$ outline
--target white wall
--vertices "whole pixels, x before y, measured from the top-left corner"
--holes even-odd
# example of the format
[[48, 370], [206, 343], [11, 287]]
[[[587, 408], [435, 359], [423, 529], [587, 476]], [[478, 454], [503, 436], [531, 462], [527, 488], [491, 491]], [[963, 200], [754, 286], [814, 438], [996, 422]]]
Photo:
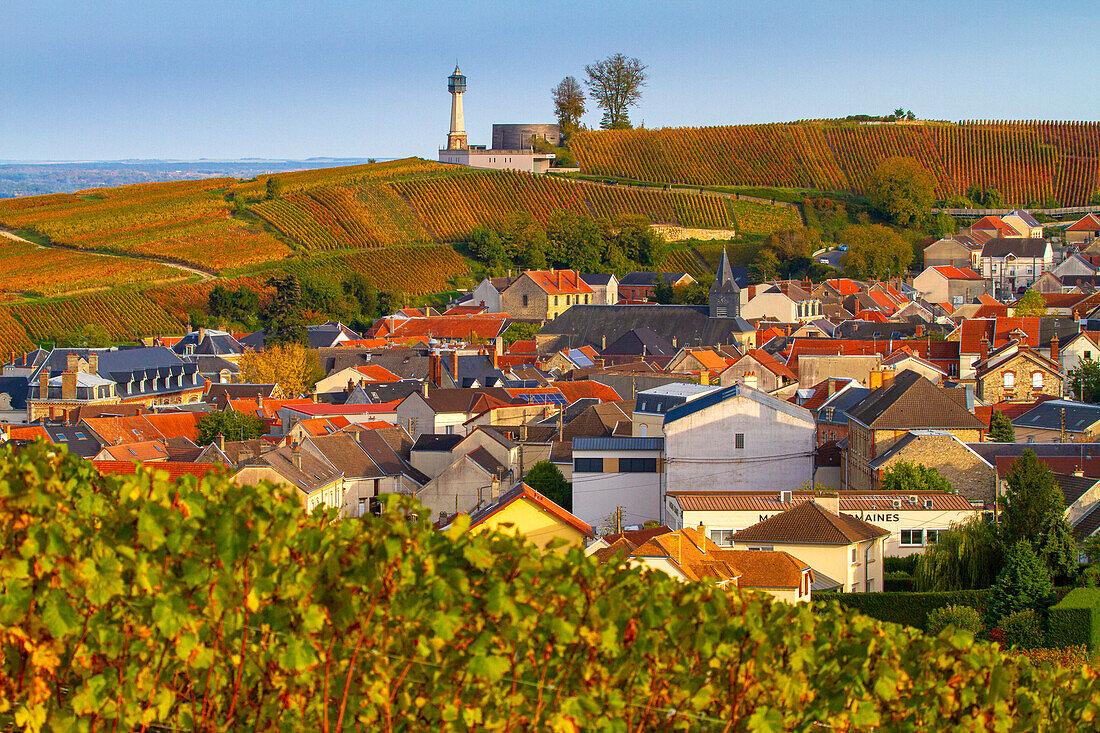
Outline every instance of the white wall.
[[574, 471], [572, 477], [573, 515], [596, 527], [619, 506], [623, 507], [623, 525], [640, 525], [647, 521], [662, 521], [662, 480], [660, 451], [633, 451], [615, 452], [573, 450], [574, 463], [578, 458], [605, 458], [605, 471], [608, 466], [608, 459], [631, 458], [653, 458], [657, 460], [658, 473], [582, 473]]
[[497, 313], [501, 312], [500, 294], [486, 277], [472, 292], [472, 303], [477, 306], [484, 301], [489, 313]]
[[[811, 478], [816, 437], [816, 428], [811, 412], [799, 409], [806, 417], [798, 417], [762, 404], [746, 396], [739, 395], [664, 425], [667, 472], [667, 491], [776, 491], [794, 489]], [[744, 435], [744, 449], [735, 448], [735, 434]]]

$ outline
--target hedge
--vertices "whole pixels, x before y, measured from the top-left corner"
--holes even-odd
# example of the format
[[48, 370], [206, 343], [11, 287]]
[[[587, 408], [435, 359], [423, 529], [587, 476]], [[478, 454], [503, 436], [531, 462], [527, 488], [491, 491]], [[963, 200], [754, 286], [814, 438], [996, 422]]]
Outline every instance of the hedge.
[[902, 571], [886, 572], [884, 576], [883, 589], [886, 592], [912, 592], [914, 589], [914, 578], [910, 573]]
[[903, 572], [911, 575], [915, 573], [920, 554], [913, 554], [903, 557], [884, 557], [884, 570], [886, 573], [899, 572]]
[[990, 593], [990, 589], [941, 592], [892, 592], [870, 593], [833, 593], [816, 595], [815, 599], [849, 608], [876, 619], [900, 624], [920, 629], [925, 629], [928, 615], [934, 609], [949, 605], [963, 605], [971, 607], [984, 614]]
[[1100, 588], [1079, 588], [1071, 591], [1057, 604], [1049, 609], [1049, 627], [1047, 639], [1048, 646], [1057, 648], [1083, 645], [1093, 652], [1100, 648]]

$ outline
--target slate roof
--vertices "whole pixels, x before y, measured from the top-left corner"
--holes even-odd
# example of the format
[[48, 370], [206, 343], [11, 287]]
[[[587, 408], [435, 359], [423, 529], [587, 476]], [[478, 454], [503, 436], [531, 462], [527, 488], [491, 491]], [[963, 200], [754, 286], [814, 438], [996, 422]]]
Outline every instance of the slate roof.
[[476, 463], [487, 472], [498, 477], [502, 477], [507, 472], [507, 468], [494, 457], [488, 450], [480, 446], [475, 449], [465, 454], [468, 458]]
[[650, 327], [645, 326], [627, 332], [606, 347], [603, 351], [603, 355], [660, 356], [670, 356], [675, 354], [677, 350], [667, 341], [660, 336]]
[[191, 331], [183, 337], [171, 347], [174, 352], [181, 356], [191, 354], [198, 355], [217, 356], [225, 354], [242, 354], [245, 348], [230, 333], [212, 329]]
[[29, 383], [25, 377], [0, 377], [0, 401], [7, 399], [9, 409], [14, 410], [25, 410], [26, 406], [26, 401], [30, 387]]
[[1016, 215], [1027, 224], [1032, 227], [1039, 227], [1042, 225], [1027, 211], [1019, 209], [1015, 209], [1008, 215]]
[[1017, 427], [1034, 428], [1049, 430], [1061, 430], [1064, 409], [1065, 430], [1075, 432], [1083, 432], [1100, 421], [1100, 405], [1060, 399], [1042, 401], [1023, 414], [1011, 419], [1012, 424]]
[[65, 426], [45, 425], [44, 428], [50, 437], [52, 443], [60, 445], [65, 445], [69, 452], [89, 459], [93, 457], [99, 452], [103, 445], [92, 431], [82, 426]]
[[590, 286], [608, 286], [613, 275], [609, 274], [595, 273], [591, 274], [583, 273], [580, 276], [583, 281]]
[[1043, 258], [1048, 246], [1044, 239], [1024, 238], [993, 238], [986, 242], [981, 253], [981, 258], [1003, 258], [1010, 254], [1018, 258]]
[[1075, 503], [1083, 494], [1097, 484], [1100, 479], [1074, 475], [1054, 473], [1054, 479], [1063, 495], [1065, 506], [1068, 507]]
[[1076, 538], [1080, 541], [1094, 534], [1100, 526], [1100, 502], [1092, 510], [1078, 520], [1073, 526], [1072, 531]]
[[572, 451], [660, 451], [664, 449], [664, 438], [654, 437], [577, 437], [572, 440]]
[[453, 434], [433, 434], [426, 433], [419, 435], [410, 450], [416, 451], [449, 452], [465, 438], [465, 436]]
[[832, 513], [816, 502], [809, 500], [732, 535], [733, 542], [758, 542], [788, 544], [812, 544], [845, 545], [891, 535], [889, 530], [870, 524], [850, 515]]
[[440, 389], [429, 389], [427, 397], [421, 397], [435, 413], [461, 413], [480, 412], [491, 407], [501, 405], [508, 405], [513, 403], [512, 398], [504, 388], [493, 387], [491, 388], [469, 389], [448, 388]]
[[877, 389], [858, 404], [848, 410], [848, 416], [873, 429], [909, 430], [915, 428], [984, 429], [985, 425], [966, 408], [966, 392], [961, 389], [950, 389], [938, 387], [921, 375], [910, 370], [905, 370], [895, 378], [891, 385]]
[[851, 407], [860, 403], [871, 393], [870, 389], [860, 386], [856, 383], [850, 383], [846, 388], [842, 388], [826, 399], [816, 411], [818, 422], [827, 424], [846, 425], [848, 421], [848, 411]]
[[265, 399], [274, 398], [276, 384], [230, 383], [212, 383], [206, 391], [204, 399], [222, 406], [230, 399], [254, 399], [258, 397]]
[[690, 415], [718, 404], [727, 400], [742, 397], [752, 400], [763, 406], [786, 414], [792, 417], [814, 423], [814, 416], [810, 411], [777, 398], [761, 391], [747, 387], [742, 384], [735, 384], [706, 394], [696, 399], [684, 403], [666, 412], [664, 422], [666, 426]]
[[[653, 286], [655, 282], [659, 278], [670, 285], [685, 277], [691, 277], [689, 273], [683, 272], [631, 272], [618, 281], [620, 285], [631, 286], [635, 287], [642, 286]], [[586, 275], [581, 278], [587, 280]]]
[[705, 306], [675, 305], [578, 305], [570, 308], [556, 318], [545, 324], [539, 332], [539, 336], [558, 335], [563, 336], [564, 346], [575, 347], [587, 345], [599, 348], [604, 343], [610, 344], [631, 330], [649, 327], [670, 345], [675, 338], [677, 346], [707, 346], [731, 343], [736, 335], [754, 332], [754, 328], [742, 318], [709, 318], [709, 308]]

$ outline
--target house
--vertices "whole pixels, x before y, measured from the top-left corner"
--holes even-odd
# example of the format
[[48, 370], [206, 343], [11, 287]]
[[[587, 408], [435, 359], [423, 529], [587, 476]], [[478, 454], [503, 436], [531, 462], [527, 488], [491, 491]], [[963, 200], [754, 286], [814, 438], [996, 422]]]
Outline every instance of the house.
[[673, 408], [719, 390], [719, 385], [702, 385], [676, 382], [637, 392], [633, 414], [633, 428], [632, 432], [635, 437], [663, 437], [663, 427], [666, 414]]
[[[937, 385], [949, 376], [942, 368], [924, 359], [907, 346], [903, 346], [884, 359], [882, 363], [882, 369], [892, 369], [896, 374], [906, 370], [916, 371]], [[875, 378], [875, 374], [870, 374], [872, 382]]]
[[997, 297], [1008, 298], [1029, 287], [1045, 272], [1053, 267], [1053, 250], [1050, 244], [1042, 239], [997, 237], [987, 241], [983, 247], [980, 258], [982, 277], [991, 281], [994, 293]]
[[805, 402], [803, 406], [814, 411], [817, 425], [816, 443], [819, 448], [827, 443], [843, 441], [848, 435], [848, 423], [847, 410], [858, 404], [870, 394], [871, 390], [862, 386], [856, 380], [842, 380], [830, 379], [824, 383], [828, 392], [823, 402], [812, 408]]
[[1067, 244], [1076, 245], [1087, 245], [1100, 236], [1100, 217], [1092, 213], [1088, 213], [1080, 219], [1066, 227], [1065, 232], [1065, 240]]
[[[980, 508], [958, 494], [930, 491], [882, 492], [865, 493], [842, 492], [839, 496], [839, 513], [872, 523], [890, 532], [884, 543], [884, 555], [890, 557], [905, 556], [921, 552], [925, 546], [936, 542], [940, 533], [979, 514]], [[711, 541], [723, 547], [732, 545], [732, 538], [740, 531], [803, 504], [815, 502], [815, 492], [806, 491], [775, 493], [757, 492], [753, 493], [735, 492], [669, 493], [667, 499], [670, 526], [674, 528], [706, 525]]]
[[848, 442], [845, 457], [846, 487], [851, 490], [869, 491], [874, 488], [875, 469], [871, 466], [876, 458], [890, 450], [898, 440], [912, 430], [928, 429], [948, 431], [965, 443], [979, 442], [986, 427], [968, 408], [966, 390], [938, 387], [916, 372], [904, 371], [896, 376], [892, 382], [873, 391], [859, 403], [848, 409]]
[[501, 309], [516, 319], [531, 321], [552, 321], [574, 305], [591, 305], [594, 292], [574, 270], [557, 270], [539, 271], [526, 271], [501, 293]]
[[472, 290], [471, 301], [474, 305], [485, 306], [487, 313], [502, 313], [502, 293], [516, 281], [518, 277], [505, 277], [485, 278]]
[[658, 437], [616, 437], [577, 437], [572, 440], [573, 471], [572, 476], [572, 512], [582, 520], [597, 526], [605, 522], [620, 506], [629, 522], [641, 524], [648, 521], [661, 521], [663, 500], [662, 494], [664, 470], [663, 459], [665, 440]]
[[400, 381], [399, 377], [378, 364], [368, 364], [364, 365], [351, 366], [330, 374], [315, 383], [314, 393], [319, 395], [343, 392], [356, 385], [364, 385], [370, 383], [391, 383]]
[[968, 267], [940, 266], [927, 267], [912, 283], [920, 291], [920, 297], [929, 302], [936, 303], [948, 302], [954, 305], [962, 305], [988, 292], [989, 284], [981, 275]]
[[596, 305], [613, 305], [619, 303], [619, 294], [618, 289], [619, 281], [614, 274], [581, 274], [581, 279], [592, 289], [593, 293], [591, 304]]
[[658, 280], [671, 287], [685, 287], [695, 282], [694, 278], [686, 272], [675, 273], [653, 272], [633, 272], [624, 276], [618, 283], [618, 295], [621, 300], [639, 302], [648, 300], [653, 297]]
[[1100, 361], [1100, 331], [1083, 330], [1071, 337], [1060, 347], [1058, 357], [1059, 364], [1063, 373], [1067, 374], [1078, 367], [1083, 360]]
[[1058, 349], [1053, 347], [1056, 335], [1060, 344], [1067, 341], [1081, 329], [1078, 320], [1071, 317], [998, 317], [993, 318], [972, 318], [962, 321], [947, 343], [958, 340], [958, 371], [954, 374], [964, 381], [974, 379], [976, 363], [988, 357], [990, 351], [998, 349], [1012, 340], [1026, 345], [1043, 355], [1058, 361]]
[[880, 490], [882, 474], [899, 463], [917, 464], [936, 469], [947, 481], [960, 497], [971, 502], [991, 506], [995, 498], [996, 480], [996, 467], [950, 432], [945, 430], [918, 429], [909, 431], [895, 442], [890, 448], [877, 456], [870, 463], [872, 478], [872, 490]]
[[1017, 209], [1012, 211], [1008, 214], [1001, 217], [1002, 221], [1010, 226], [1017, 232], [1020, 237], [1025, 238], [1043, 239], [1043, 227], [1029, 212]]
[[424, 391], [410, 394], [396, 405], [397, 424], [405, 427], [414, 439], [425, 433], [440, 434], [462, 433], [462, 423], [494, 406], [512, 404], [512, 398], [503, 388], [463, 389], [456, 388], [430, 389], [425, 385]]
[[[1049, 271], [1058, 278], [1069, 277], [1092, 276], [1097, 274], [1097, 268], [1092, 259], [1095, 256], [1085, 256], [1078, 252], [1072, 252], [1061, 262]], [[1068, 282], [1072, 282], [1071, 278]]]
[[790, 603], [810, 602], [814, 577], [810, 566], [788, 553], [780, 551], [763, 552], [731, 549], [719, 546], [709, 539], [706, 527], [684, 528], [673, 531], [664, 529], [638, 544], [627, 538], [638, 533], [625, 533], [608, 546], [591, 553], [601, 562], [610, 562], [625, 558], [630, 566], [652, 568], [678, 580], [713, 583], [722, 588], [752, 590], [766, 593], [774, 598]]
[[521, 535], [544, 551], [551, 542], [561, 543], [556, 550], [560, 553], [574, 547], [583, 548], [585, 541], [593, 535], [592, 527], [524, 483], [520, 483], [488, 505], [470, 515], [469, 529], [471, 533], [490, 531]]
[[972, 224], [968, 229], [970, 234], [983, 234], [992, 239], [997, 238], [1022, 238], [1023, 235], [1013, 226], [1002, 220], [1002, 217], [990, 215], [982, 218]]
[[813, 501], [806, 501], [733, 534], [730, 538], [733, 548], [753, 550], [782, 550], [807, 563], [812, 569], [815, 579], [814, 590], [838, 589], [850, 592], [882, 592], [883, 586], [885, 540], [891, 535], [890, 531], [851, 515], [840, 513], [839, 498], [834, 494], [830, 496], [815, 496]]
[[729, 356], [727, 351], [710, 348], [701, 348], [687, 347], [681, 349], [666, 366], [666, 371], [688, 374], [718, 374], [723, 371], [732, 363], [731, 359], [739, 355], [736, 349], [729, 348], [733, 353]]
[[978, 398], [987, 403], [997, 402], [1034, 400], [1040, 394], [1062, 396], [1063, 376], [1057, 358], [1057, 336], [1050, 347], [1056, 353], [1053, 359], [1043, 355], [1026, 344], [1013, 340], [993, 351], [985, 358], [975, 363], [975, 393]]
[[457, 434], [443, 434], [421, 433], [415, 440], [410, 452], [410, 461], [411, 465], [429, 477], [434, 478], [440, 475], [454, 460], [453, 450], [456, 445], [463, 440], [464, 436]]
[[343, 509], [343, 474], [326, 460], [311, 453], [302, 451], [298, 445], [280, 447], [256, 457], [248, 464], [239, 468], [233, 479], [238, 485], [255, 485], [265, 480], [293, 491], [307, 512], [320, 508]]
[[506, 486], [511, 477], [507, 467], [500, 463], [484, 448], [478, 448], [454, 458], [450, 465], [416, 491], [416, 497], [430, 512], [430, 517], [444, 519], [460, 513], [472, 514], [496, 501], [502, 494], [502, 481]]
[[823, 314], [821, 301], [810, 296], [808, 292], [803, 291], [799, 288], [783, 288], [777, 285], [757, 287], [755, 294], [751, 296], [741, 309], [741, 316], [747, 320], [762, 319], [770, 319], [785, 323], [793, 323], [813, 320], [821, 317]]
[[953, 236], [948, 237], [935, 241], [924, 248], [924, 263], [926, 268], [942, 266], [955, 267], [971, 267], [975, 264], [974, 249], [970, 242]]
[[1010, 418], [1013, 426], [1017, 443], [1095, 443], [1100, 439], [1100, 406], [1093, 404], [1062, 399], [1053, 399], [1040, 402], [1023, 414]]
[[201, 327], [186, 334], [171, 347], [172, 351], [182, 357], [216, 356], [235, 364], [246, 349], [231, 333], [214, 329], [207, 329]]
[[816, 429], [813, 412], [742, 384], [735, 384], [703, 395], [672, 408], [665, 414], [664, 423], [667, 489], [678, 491], [722, 490], [727, 491], [776, 491], [788, 489], [810, 480], [813, 472]]
[[762, 349], [749, 349], [739, 358], [722, 371], [719, 377], [719, 383], [724, 387], [738, 383], [770, 393], [797, 382], [797, 377], [787, 366]]

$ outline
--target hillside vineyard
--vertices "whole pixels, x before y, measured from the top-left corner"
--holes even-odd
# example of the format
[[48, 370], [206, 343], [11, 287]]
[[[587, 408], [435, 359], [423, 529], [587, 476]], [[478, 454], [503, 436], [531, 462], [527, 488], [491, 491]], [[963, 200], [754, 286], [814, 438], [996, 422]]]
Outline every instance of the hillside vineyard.
[[864, 192], [871, 172], [882, 159], [898, 156], [917, 158], [937, 179], [939, 198], [966, 194], [971, 186], [998, 189], [1006, 205], [1021, 206], [1052, 200], [1061, 206], [1086, 205], [1100, 186], [1100, 124], [1090, 122], [977, 121], [956, 124], [931, 122], [876, 124], [813, 122], [714, 127], [618, 130], [579, 133], [570, 145], [584, 173], [663, 183], [797, 187]]

